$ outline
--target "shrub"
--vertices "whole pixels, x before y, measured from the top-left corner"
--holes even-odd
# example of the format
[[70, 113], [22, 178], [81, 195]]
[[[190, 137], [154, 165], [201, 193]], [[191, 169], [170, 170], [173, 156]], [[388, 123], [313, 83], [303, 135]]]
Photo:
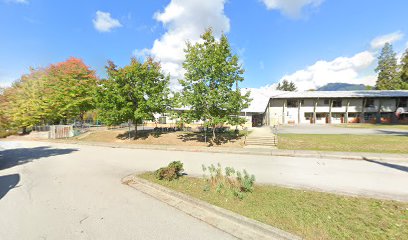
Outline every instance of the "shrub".
[[163, 167], [155, 171], [155, 175], [156, 179], [161, 180], [165, 179], [163, 180], [171, 181], [178, 178], [180, 176], [181, 176], [183, 170], [183, 163], [182, 163], [179, 161], [172, 161], [167, 167]]
[[[231, 167], [226, 167], [224, 172], [222, 169], [221, 165], [218, 163], [217, 167], [213, 165], [208, 166], [202, 165], [202, 169], [204, 173], [204, 177], [208, 184], [205, 186], [204, 191], [209, 191], [212, 187], [218, 193], [227, 192], [232, 193], [236, 198], [243, 199], [246, 193], [252, 192], [254, 188], [255, 176], [249, 174], [245, 169], [243, 172], [237, 171]], [[208, 171], [209, 176], [205, 175]]]

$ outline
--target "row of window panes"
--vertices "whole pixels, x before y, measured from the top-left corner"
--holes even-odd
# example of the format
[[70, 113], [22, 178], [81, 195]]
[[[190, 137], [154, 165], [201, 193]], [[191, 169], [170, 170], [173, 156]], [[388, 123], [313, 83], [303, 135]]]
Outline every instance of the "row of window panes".
[[[335, 119], [339, 119], [339, 120], [345, 116], [345, 113], [332, 113], [332, 118]], [[320, 120], [327, 117], [328, 115], [328, 113], [316, 113], [316, 119], [319, 120]], [[313, 118], [313, 113], [311, 112], [306, 112], [305, 111], [304, 116], [306, 120], [311, 120], [309, 119]], [[355, 118], [359, 116], [359, 113], [350, 113], [348, 114], [349, 118]]]
[[[294, 108], [299, 107], [299, 101], [295, 99], [291, 99], [287, 100], [287, 107], [290, 108]], [[375, 99], [366, 99], [364, 106], [366, 108], [374, 108], [375, 106]], [[397, 107], [408, 107], [408, 99], [400, 99], [398, 103]], [[332, 100], [332, 107], [342, 107], [342, 100]], [[328, 105], [330, 104], [330, 100], [329, 99], [325, 99], [324, 101], [324, 105]], [[304, 105], [304, 100], [301, 100], [301, 105]]]

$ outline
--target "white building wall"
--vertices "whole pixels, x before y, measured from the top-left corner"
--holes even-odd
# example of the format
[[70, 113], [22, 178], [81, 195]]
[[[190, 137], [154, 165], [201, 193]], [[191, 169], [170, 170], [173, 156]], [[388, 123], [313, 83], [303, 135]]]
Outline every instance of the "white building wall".
[[271, 126], [284, 123], [283, 120], [284, 117], [283, 114], [285, 102], [287, 100], [279, 99], [272, 99], [270, 102], [269, 110], [270, 116], [269, 117], [270, 126]]
[[[294, 99], [302, 103], [300, 107], [287, 107], [287, 99], [271, 99], [267, 109], [268, 116], [265, 116], [265, 119], [268, 119], [267, 125], [284, 124], [309, 124], [313, 115], [314, 110], [316, 110], [316, 119], [315, 123], [320, 124], [326, 124], [330, 111], [332, 115], [330, 123], [337, 124], [348, 122], [353, 123], [363, 122], [364, 113], [372, 114], [371, 115], [370, 119], [377, 116], [378, 112], [396, 112], [396, 104], [397, 100], [394, 98], [373, 98], [373, 107], [364, 107], [365, 102], [364, 98], [345, 98], [341, 99], [342, 103], [341, 107], [332, 106], [330, 109], [330, 102], [338, 99]], [[314, 106], [317, 101], [316, 108]], [[366, 100], [371, 98], [365, 98]]]

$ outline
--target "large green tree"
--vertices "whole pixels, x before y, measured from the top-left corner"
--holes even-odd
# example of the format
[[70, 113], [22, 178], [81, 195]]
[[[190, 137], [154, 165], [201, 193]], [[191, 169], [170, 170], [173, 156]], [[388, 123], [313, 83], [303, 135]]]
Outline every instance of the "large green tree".
[[289, 82], [288, 80], [284, 79], [281, 84], [280, 82], [279, 82], [276, 88], [276, 90], [287, 91], [296, 91], [297, 89], [296, 85], [291, 81]]
[[5, 89], [1, 87], [0, 88], [0, 129], [1, 129], [5, 128], [8, 124], [7, 116], [6, 115], [5, 110], [7, 107], [7, 103], [5, 93]]
[[131, 121], [135, 124], [135, 138], [137, 133], [137, 124], [144, 120], [154, 120], [154, 113], [162, 113], [168, 110], [169, 103], [169, 77], [162, 72], [161, 65], [153, 59], [149, 58], [142, 62], [135, 58], [132, 58], [130, 64], [122, 68], [118, 67], [112, 62], [108, 62], [107, 68], [108, 78], [100, 81], [100, 87], [98, 91], [98, 107], [100, 110], [100, 116], [103, 122], [108, 125], [113, 125]]
[[380, 54], [378, 58], [378, 65], [375, 70], [378, 74], [376, 85], [376, 89], [381, 90], [397, 90], [402, 88], [402, 83], [398, 69], [396, 54], [393, 50], [392, 45], [387, 42], [382, 49]]
[[211, 29], [208, 29], [201, 37], [203, 40], [195, 44], [188, 42], [185, 50], [186, 54], [186, 58], [183, 64], [185, 71], [184, 79], [179, 81], [183, 88], [181, 94], [182, 104], [191, 108], [186, 117], [190, 120], [205, 120], [205, 125], [213, 127], [213, 141], [216, 137], [215, 128], [225, 123], [238, 124], [245, 120], [239, 118], [240, 111], [249, 106], [249, 91], [244, 96], [237, 85], [244, 80], [243, 76], [244, 70], [239, 62], [238, 56], [233, 54], [229, 43], [227, 37], [223, 34], [219, 40], [216, 40]]
[[403, 89], [408, 89], [408, 50], [407, 48], [401, 60], [401, 80], [403, 85]]
[[21, 128], [25, 132], [28, 127], [31, 127], [47, 120], [52, 114], [48, 107], [49, 103], [46, 101], [47, 95], [45, 89], [45, 81], [47, 75], [45, 69], [31, 69], [30, 73], [22, 76], [20, 79], [13, 83], [11, 87], [6, 89], [4, 93], [4, 109], [6, 116], [9, 120], [12, 127]]

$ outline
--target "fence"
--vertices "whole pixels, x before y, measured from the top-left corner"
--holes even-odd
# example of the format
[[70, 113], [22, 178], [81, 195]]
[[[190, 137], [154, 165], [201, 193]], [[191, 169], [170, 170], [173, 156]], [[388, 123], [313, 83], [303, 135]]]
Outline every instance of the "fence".
[[46, 132], [50, 131], [50, 126], [48, 125], [40, 125], [39, 126], [35, 126], [31, 129], [34, 131], [39, 132]]
[[49, 126], [49, 138], [52, 139], [56, 139], [73, 137], [74, 135], [74, 129], [72, 125], [51, 125], [53, 126]]

